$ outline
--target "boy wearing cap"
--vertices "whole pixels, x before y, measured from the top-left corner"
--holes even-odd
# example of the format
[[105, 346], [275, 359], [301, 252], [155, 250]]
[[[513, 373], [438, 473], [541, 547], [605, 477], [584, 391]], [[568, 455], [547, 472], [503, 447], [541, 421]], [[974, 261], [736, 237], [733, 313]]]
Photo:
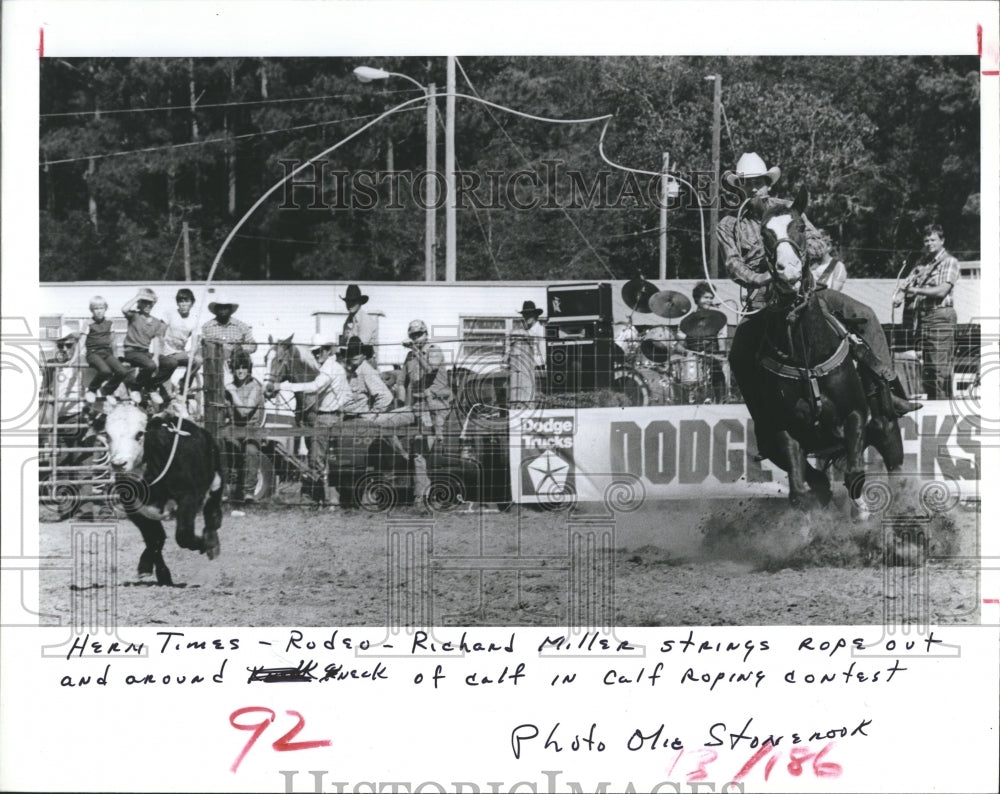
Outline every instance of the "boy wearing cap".
[[103, 397], [109, 397], [125, 378], [128, 372], [113, 351], [112, 324], [106, 317], [108, 302], [101, 296], [94, 296], [89, 305], [93, 320], [85, 326], [85, 347], [87, 364], [97, 372], [87, 387], [86, 402], [91, 403], [95, 402], [99, 388]]
[[[237, 427], [261, 427], [264, 419], [264, 395], [262, 383], [252, 376], [252, 363], [248, 354], [236, 352], [231, 362], [233, 381], [226, 389], [227, 398], [232, 404], [233, 425]], [[232, 467], [237, 473], [237, 487], [233, 497], [234, 501], [252, 502], [260, 460], [260, 439], [246, 438], [233, 440]]]
[[296, 393], [317, 394], [316, 416], [314, 422], [315, 428], [328, 428], [327, 432], [314, 435], [309, 446], [309, 474], [303, 481], [303, 495], [325, 504], [330, 502], [327, 493], [327, 455], [332, 429], [341, 423], [343, 406], [349, 402], [352, 396], [345, 371], [334, 355], [335, 341], [318, 332], [312, 338], [312, 353], [320, 368], [315, 380], [305, 383], [282, 383], [280, 388]]
[[[128, 323], [124, 344], [124, 358], [139, 372], [134, 381], [136, 388], [147, 392], [157, 387], [170, 377], [175, 366], [170, 362], [161, 359], [162, 339], [167, 327], [166, 323], [150, 314], [157, 300], [156, 294], [150, 288], [141, 288], [136, 296], [122, 307], [122, 311]], [[153, 399], [158, 402], [163, 398], [157, 394]]]
[[426, 324], [417, 318], [408, 325], [408, 338], [401, 343], [409, 349], [403, 365], [405, 386], [408, 404], [418, 416], [429, 414], [435, 437], [443, 440], [445, 419], [453, 396], [448, 385], [444, 354], [438, 346], [430, 344]]

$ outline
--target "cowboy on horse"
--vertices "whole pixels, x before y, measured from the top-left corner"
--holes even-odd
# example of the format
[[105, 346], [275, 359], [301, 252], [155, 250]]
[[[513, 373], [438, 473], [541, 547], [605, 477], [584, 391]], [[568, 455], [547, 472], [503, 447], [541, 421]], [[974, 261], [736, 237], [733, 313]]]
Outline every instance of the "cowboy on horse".
[[[749, 311], [736, 329], [731, 345], [729, 360], [732, 373], [754, 422], [760, 455], [773, 460], [778, 453], [774, 440], [775, 428], [771, 427], [763, 406], [769, 395], [764, 393], [758, 375], [759, 354], [767, 327], [767, 308], [775, 299], [772, 274], [768, 266], [761, 222], [767, 210], [788, 206], [789, 202], [769, 197], [770, 188], [780, 179], [780, 167], [769, 168], [757, 153], [745, 153], [739, 159], [735, 171], [724, 174], [723, 179], [731, 187], [741, 191], [745, 198], [736, 214], [720, 221], [717, 232], [727, 271], [732, 279], [748, 291], [745, 309]], [[870, 375], [868, 399], [880, 411], [900, 416], [921, 407], [909, 399], [896, 373], [884, 332], [874, 313], [868, 306], [837, 291], [821, 287], [816, 288], [828, 315], [840, 323], [844, 334], [852, 340], [849, 350], [854, 359]], [[807, 229], [814, 228], [803, 215], [803, 221]], [[807, 270], [803, 278], [810, 278]]]

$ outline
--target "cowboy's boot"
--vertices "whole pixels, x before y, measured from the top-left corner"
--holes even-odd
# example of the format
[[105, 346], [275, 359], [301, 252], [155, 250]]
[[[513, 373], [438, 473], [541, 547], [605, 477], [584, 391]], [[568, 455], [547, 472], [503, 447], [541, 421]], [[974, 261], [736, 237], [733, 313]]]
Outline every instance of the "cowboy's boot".
[[898, 376], [887, 383], [892, 408], [898, 417], [904, 416], [905, 414], [923, 407], [921, 403], [911, 400], [907, 394]]

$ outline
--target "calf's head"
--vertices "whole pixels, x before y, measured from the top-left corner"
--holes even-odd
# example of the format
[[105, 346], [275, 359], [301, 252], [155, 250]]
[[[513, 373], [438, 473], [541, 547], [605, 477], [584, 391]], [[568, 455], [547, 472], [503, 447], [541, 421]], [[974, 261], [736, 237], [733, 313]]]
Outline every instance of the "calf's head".
[[142, 464], [144, 439], [148, 418], [146, 413], [133, 405], [122, 404], [117, 406], [108, 414], [105, 424], [105, 431], [109, 439], [111, 467], [117, 472], [133, 472]]

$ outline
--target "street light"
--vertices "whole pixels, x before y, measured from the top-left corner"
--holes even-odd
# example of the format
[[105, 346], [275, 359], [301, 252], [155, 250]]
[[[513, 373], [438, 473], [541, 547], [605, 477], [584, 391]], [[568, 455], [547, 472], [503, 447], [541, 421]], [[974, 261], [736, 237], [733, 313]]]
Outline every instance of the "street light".
[[436, 281], [436, 219], [437, 185], [435, 179], [430, 176], [436, 173], [436, 114], [435, 87], [433, 83], [426, 87], [408, 75], [366, 66], [359, 66], [352, 71], [358, 80], [365, 83], [397, 77], [407, 80], [421, 89], [427, 99], [426, 142], [426, 173], [424, 181], [425, 207], [425, 281]]
[[391, 72], [373, 67], [363, 66], [359, 66], [352, 71], [359, 81], [366, 83], [378, 80], [384, 80], [393, 77], [398, 77], [408, 80], [419, 88], [428, 96], [428, 89], [420, 83], [411, 77], [402, 73]]

